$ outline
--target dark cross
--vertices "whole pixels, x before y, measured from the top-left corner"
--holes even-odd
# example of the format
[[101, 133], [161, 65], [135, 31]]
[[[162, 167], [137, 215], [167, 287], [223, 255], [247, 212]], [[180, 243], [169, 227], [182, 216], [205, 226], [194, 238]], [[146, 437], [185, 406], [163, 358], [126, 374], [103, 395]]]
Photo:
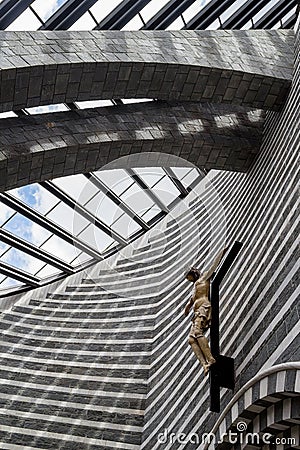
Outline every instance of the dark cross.
[[216, 362], [210, 369], [210, 410], [214, 412], [220, 412], [220, 388], [222, 387], [234, 390], [235, 383], [234, 359], [220, 354], [219, 323], [219, 288], [222, 281], [238, 254], [243, 244], [237, 241], [227, 250], [224, 260], [215, 273], [210, 284], [210, 296], [212, 315], [210, 330], [210, 334], [211, 350]]

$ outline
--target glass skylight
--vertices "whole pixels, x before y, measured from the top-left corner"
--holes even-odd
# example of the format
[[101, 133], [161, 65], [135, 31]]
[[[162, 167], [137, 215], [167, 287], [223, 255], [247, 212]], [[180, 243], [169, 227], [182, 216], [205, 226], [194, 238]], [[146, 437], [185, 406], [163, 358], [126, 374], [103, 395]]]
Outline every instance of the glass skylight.
[[[37, 30], [55, 14], [60, 14], [63, 19], [66, 19], [66, 9], [61, 8], [68, 0], [35, 0], [25, 10], [22, 14], [9, 25], [6, 29], [11, 30]], [[99, 28], [99, 24], [122, 3], [123, 0], [99, 0], [88, 9], [88, 3], [82, 5], [82, 14], [80, 18], [75, 21], [71, 20], [68, 29], [73, 30], [91, 30], [95, 28]], [[160, 13], [164, 7], [171, 0], [150, 0], [132, 19], [130, 16], [127, 23], [123, 26], [123, 30], [137, 30], [143, 28], [155, 15]], [[168, 29], [174, 30], [183, 28], [187, 24], [212, 0], [195, 0], [192, 4], [181, 13], [178, 17], [174, 17], [173, 22], [169, 25]], [[236, 0], [218, 19], [208, 25], [206, 29], [215, 29], [220, 27], [220, 20], [223, 23], [235, 13], [248, 0]], [[280, 0], [271, 0], [252, 18], [255, 24], [264, 14], [268, 14], [272, 7], [277, 4]], [[249, 22], [242, 28], [250, 28]], [[74, 11], [68, 11], [67, 14], [72, 16]], [[285, 21], [279, 21], [280, 26]], [[278, 28], [277, 24], [272, 28]], [[17, 0], [21, 3], [23, 0]]]
[[169, 4], [169, 0], [155, 0], [154, 2], [152, 1], [147, 4], [140, 12], [140, 14], [146, 24], [158, 11], [160, 11], [168, 2]]
[[121, 0], [107, 0], [109, 1], [98, 0], [90, 9], [91, 12], [99, 24], [110, 12], [111, 12], [123, 1]]
[[24, 283], [22, 283], [12, 278], [4, 276], [0, 274], [0, 290], [10, 290], [11, 288], [15, 288], [19, 287], [24, 286]]
[[27, 8], [15, 21], [10, 24], [7, 28], [8, 31], [33, 31], [38, 29], [42, 24], [42, 23], [30, 9], [31, 8]]
[[41, 19], [44, 22], [56, 12], [67, 0], [35, 0], [32, 4], [31, 6], [35, 11]]
[[[138, 168], [134, 171], [150, 189], [143, 189], [126, 169], [100, 170], [89, 176], [81, 174], [55, 179], [49, 184], [45, 183], [41, 185], [36, 183], [9, 191], [8, 194], [26, 206], [24, 215], [1, 203], [0, 223], [10, 239], [16, 236], [21, 242], [21, 248], [16, 248], [0, 240], [0, 260], [23, 272], [26, 283], [26, 273], [36, 277], [37, 281], [64, 274], [65, 267], [81, 269], [82, 265], [93, 261], [89, 248], [103, 257], [110, 251], [128, 242], [148, 229], [145, 224], [163, 217], [164, 213], [159, 205], [154, 202], [156, 198], [167, 205], [180, 198], [180, 192], [164, 170], [159, 167], [152, 168]], [[185, 186], [197, 176], [199, 180], [203, 177], [198, 170], [187, 168], [177, 168], [173, 170], [182, 181]], [[85, 251], [64, 240], [64, 233], [70, 233], [77, 238], [83, 247], [88, 246]], [[45, 227], [35, 222], [35, 215], [28, 217], [28, 208], [44, 217]], [[59, 187], [59, 198], [47, 190], [51, 185]], [[55, 234], [52, 224], [56, 224], [61, 231], [62, 236]], [[46, 252], [47, 260], [39, 259], [39, 250]], [[69, 199], [74, 203], [74, 209], [64, 202]], [[107, 192], [116, 197], [109, 198]], [[56, 264], [57, 259], [61, 261], [60, 266]], [[85, 216], [85, 209], [90, 216]], [[155, 196], [150, 196], [150, 190]], [[9, 195], [7, 200], [10, 205]], [[136, 221], [139, 216], [140, 222]], [[1, 286], [4, 282], [3, 276]]]

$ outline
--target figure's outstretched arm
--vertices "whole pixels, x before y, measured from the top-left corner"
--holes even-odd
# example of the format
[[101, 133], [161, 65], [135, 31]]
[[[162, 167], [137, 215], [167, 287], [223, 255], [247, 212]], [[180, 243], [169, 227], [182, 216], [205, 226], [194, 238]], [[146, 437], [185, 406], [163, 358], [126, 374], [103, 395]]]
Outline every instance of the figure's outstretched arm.
[[210, 278], [218, 266], [221, 260], [227, 249], [227, 247], [225, 247], [219, 252], [213, 262], [212, 266], [205, 272], [201, 278], [206, 280]]

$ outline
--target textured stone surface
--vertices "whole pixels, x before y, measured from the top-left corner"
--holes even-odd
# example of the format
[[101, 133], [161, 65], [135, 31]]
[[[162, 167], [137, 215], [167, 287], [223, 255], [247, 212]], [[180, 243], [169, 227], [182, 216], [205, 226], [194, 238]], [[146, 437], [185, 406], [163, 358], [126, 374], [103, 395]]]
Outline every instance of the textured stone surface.
[[123, 98], [155, 98], [165, 100], [181, 100], [232, 103], [260, 108], [279, 109], [286, 97], [292, 76], [292, 53], [294, 34], [292, 30], [241, 30], [195, 31], [184, 31], [145, 31], [127, 32], [121, 31], [51, 32], [0, 32], [0, 64], [1, 72], [0, 111], [15, 110], [26, 107], [80, 100]]
[[[202, 105], [190, 102], [179, 103], [154, 102], [150, 103], [76, 111], [6, 119], [0, 120], [0, 145], [1, 153], [0, 170], [3, 174], [0, 183], [0, 190], [7, 190], [21, 183], [25, 184], [60, 176], [91, 171], [95, 170], [119, 157], [151, 151], [174, 154], [200, 167], [207, 169], [215, 168], [228, 170], [247, 171], [259, 150], [261, 140], [264, 112], [243, 107], [224, 105]], [[24, 170], [24, 163], [29, 168]]]

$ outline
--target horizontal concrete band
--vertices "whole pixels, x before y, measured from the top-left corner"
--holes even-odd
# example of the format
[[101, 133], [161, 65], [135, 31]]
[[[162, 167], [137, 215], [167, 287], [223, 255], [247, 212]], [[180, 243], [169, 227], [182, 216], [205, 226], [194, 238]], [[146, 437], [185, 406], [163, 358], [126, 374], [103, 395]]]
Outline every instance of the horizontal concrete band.
[[[262, 110], [231, 105], [198, 104], [191, 102], [176, 103], [155, 102], [93, 109], [5, 119], [0, 120], [0, 169], [2, 190], [13, 188], [22, 176], [24, 184], [47, 179], [51, 172], [51, 177], [94, 170], [122, 156], [154, 150], [158, 152], [177, 155], [196, 165], [209, 169], [215, 168], [229, 170], [246, 171], [250, 166], [260, 147], [264, 114]], [[11, 167], [15, 167], [16, 173], [11, 173]]]
[[65, 32], [0, 32], [0, 67], [2, 71], [0, 101], [0, 111], [13, 110], [44, 104], [96, 99], [127, 98], [154, 98], [166, 100], [189, 100], [233, 103], [270, 109], [279, 109], [286, 96], [292, 76], [294, 34], [293, 30], [195, 31], [137, 31], [133, 32], [115, 31]]

